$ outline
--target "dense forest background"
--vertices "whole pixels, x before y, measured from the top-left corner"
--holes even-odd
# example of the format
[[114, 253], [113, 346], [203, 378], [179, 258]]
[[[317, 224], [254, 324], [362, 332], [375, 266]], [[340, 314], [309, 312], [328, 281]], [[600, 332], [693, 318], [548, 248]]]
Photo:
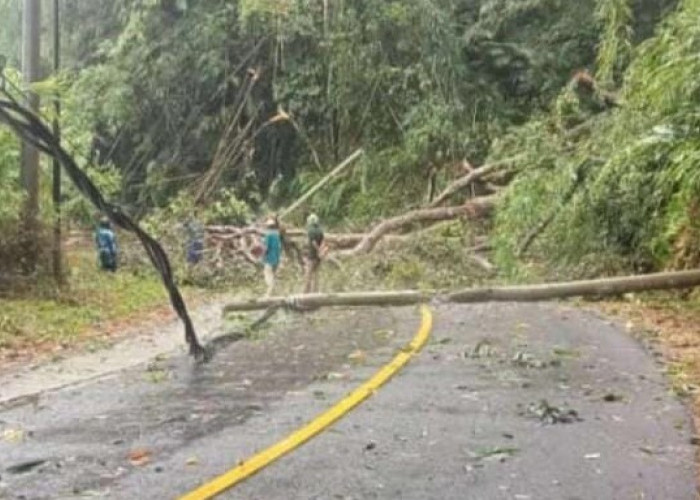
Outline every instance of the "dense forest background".
[[[197, 0], [64, 0], [62, 4], [63, 70], [57, 76], [50, 71], [50, 1], [45, 6], [44, 80], [35, 86], [50, 117], [50, 99], [58, 94], [63, 104], [62, 125], [65, 144], [109, 196], [138, 217], [184, 217], [197, 203], [210, 223], [244, 224], [264, 212], [286, 206], [359, 147], [366, 153], [350, 173], [315, 196], [310, 205], [330, 226], [357, 230], [389, 216], [425, 205], [469, 167], [503, 162], [503, 187], [490, 189], [488, 182], [458, 193], [453, 204], [493, 191], [499, 197], [494, 217], [480, 226], [491, 238], [496, 266], [510, 278], [526, 278], [534, 273], [574, 276], [697, 266], [700, 247], [700, 107], [700, 0]], [[9, 130], [0, 127], [0, 228], [5, 248], [19, 226], [22, 197], [18, 184], [19, 144]], [[20, 1], [0, 0], [0, 52], [7, 60], [4, 76], [19, 85]], [[64, 189], [67, 218], [74, 224], [89, 223], [94, 214], [66, 182]], [[587, 95], [573, 76], [583, 70], [596, 79]], [[43, 182], [45, 219], [50, 218], [49, 181]]]

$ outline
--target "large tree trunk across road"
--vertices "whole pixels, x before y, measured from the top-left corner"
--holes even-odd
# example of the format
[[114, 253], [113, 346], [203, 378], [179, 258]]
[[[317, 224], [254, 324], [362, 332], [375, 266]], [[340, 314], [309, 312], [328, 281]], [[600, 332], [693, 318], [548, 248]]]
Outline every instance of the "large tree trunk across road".
[[496, 301], [507, 302], [528, 302], [561, 299], [573, 297], [605, 297], [634, 292], [688, 288], [700, 286], [700, 270], [692, 270], [623, 277], [532, 285], [476, 288], [448, 293], [415, 290], [302, 295], [289, 297], [273, 297], [268, 299], [252, 300], [230, 303], [224, 307], [224, 313], [239, 311], [249, 311], [280, 307], [299, 308], [299, 309], [337, 306], [398, 306], [424, 303], [434, 299], [445, 302], [458, 303], [472, 303]]

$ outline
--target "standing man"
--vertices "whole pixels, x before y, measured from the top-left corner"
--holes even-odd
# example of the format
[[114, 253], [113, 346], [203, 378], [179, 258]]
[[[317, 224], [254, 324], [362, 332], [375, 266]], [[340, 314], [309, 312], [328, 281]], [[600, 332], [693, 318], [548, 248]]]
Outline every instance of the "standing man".
[[203, 257], [204, 245], [204, 227], [200, 221], [198, 212], [196, 209], [184, 226], [187, 235], [186, 254], [186, 259], [188, 264], [193, 266], [199, 263]]
[[95, 241], [98, 253], [98, 259], [101, 269], [107, 271], [116, 272], [117, 268], [118, 249], [117, 248], [116, 237], [111, 228], [110, 220], [106, 217], [102, 217], [95, 234]]
[[275, 218], [270, 216], [265, 223], [266, 229], [263, 239], [263, 251], [264, 277], [267, 288], [265, 298], [270, 297], [274, 288], [276, 279], [276, 273], [279, 265], [281, 254], [281, 240], [280, 235]]
[[319, 289], [318, 280], [318, 275], [321, 259], [325, 256], [324, 233], [320, 225], [319, 217], [315, 214], [311, 214], [307, 219], [307, 228], [308, 244], [305, 262], [306, 266], [305, 275], [304, 294], [317, 293]]

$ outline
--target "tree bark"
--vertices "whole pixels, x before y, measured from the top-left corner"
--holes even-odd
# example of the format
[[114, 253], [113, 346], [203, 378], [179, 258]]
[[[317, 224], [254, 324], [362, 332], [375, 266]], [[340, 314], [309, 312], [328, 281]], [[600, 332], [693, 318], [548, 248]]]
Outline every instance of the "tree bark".
[[[62, 254], [62, 240], [61, 193], [61, 165], [55, 157], [53, 161], [52, 195], [54, 214], [52, 256], [52, 266], [54, 279], [58, 285], [63, 285], [64, 281], [63, 277]], [[53, 0], [53, 69], [55, 74], [58, 74], [60, 67], [60, 0]], [[60, 101], [58, 95], [54, 100], [54, 106], [55, 116], [53, 124], [53, 132], [60, 141], [60, 126], [59, 122], [61, 111]]]
[[300, 309], [339, 306], [392, 306], [418, 304], [428, 301], [432, 294], [427, 292], [408, 290], [410, 291], [381, 291], [328, 294], [311, 294], [288, 297], [273, 297], [266, 299], [256, 299], [228, 304], [224, 308], [224, 314], [239, 311], [251, 311], [272, 308], [287, 307], [295, 309]]
[[700, 270], [659, 273], [654, 274], [523, 286], [477, 288], [454, 292], [444, 295], [434, 291], [419, 291], [415, 290], [302, 295], [289, 297], [279, 297], [230, 303], [224, 307], [224, 313], [265, 309], [272, 307], [311, 308], [342, 306], [399, 306], [423, 303], [436, 299], [442, 302], [461, 303], [508, 302], [531, 302], [580, 297], [603, 297], [635, 292], [690, 288], [700, 286]]
[[472, 289], [456, 292], [448, 295], [446, 299], [450, 302], [463, 303], [499, 301], [512, 301], [516, 302], [539, 301], [587, 296], [592, 297], [604, 297], [618, 295], [626, 293], [657, 290], [680, 289], [700, 286], [700, 270], [673, 272], [644, 275], [545, 284], [521, 286]]
[[[24, 228], [22, 238], [26, 252], [23, 258], [25, 272], [30, 273], [35, 270], [38, 256], [39, 208], [39, 152], [37, 148], [26, 140], [22, 142], [22, 160], [21, 177], [22, 185], [27, 195], [24, 211]], [[40, 50], [41, 28], [41, 0], [24, 0], [23, 7], [23, 22], [22, 71], [25, 85], [28, 89], [32, 83], [40, 80]], [[27, 100], [28, 108], [36, 114], [39, 109], [39, 96], [34, 92], [27, 90]]]
[[418, 209], [399, 216], [384, 220], [373, 229], [352, 249], [344, 252], [343, 256], [351, 256], [370, 252], [386, 234], [409, 224], [420, 222], [434, 222], [465, 217], [472, 219], [478, 219], [489, 215], [495, 206], [496, 196], [484, 196], [486, 197], [475, 198], [460, 206], [438, 208]]

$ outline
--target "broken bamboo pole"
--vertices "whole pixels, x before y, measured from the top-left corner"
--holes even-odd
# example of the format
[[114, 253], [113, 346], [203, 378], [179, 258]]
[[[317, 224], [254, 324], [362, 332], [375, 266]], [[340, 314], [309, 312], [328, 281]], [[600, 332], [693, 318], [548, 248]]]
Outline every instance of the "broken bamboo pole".
[[233, 312], [258, 310], [279, 307], [285, 307], [296, 309], [342, 306], [393, 306], [417, 304], [429, 301], [435, 292], [425, 292], [413, 290], [406, 291], [380, 291], [327, 294], [312, 294], [284, 297], [273, 297], [265, 299], [259, 299], [230, 303], [224, 307], [224, 314]]
[[361, 149], [358, 149], [335, 168], [326, 176], [310, 189], [289, 207], [287, 208], [281, 213], [279, 218], [282, 219], [286, 217], [291, 213], [298, 208], [325, 185], [336, 178], [351, 164], [365, 152]]
[[506, 302], [511, 301], [516, 302], [539, 301], [577, 297], [605, 297], [635, 292], [690, 288], [700, 286], [700, 269], [690, 271], [668, 272], [643, 275], [596, 279], [557, 283], [504, 287], [477, 288], [460, 291], [447, 295], [446, 300], [450, 302], [462, 303], [500, 301]]
[[288, 297], [277, 297], [230, 303], [224, 307], [224, 313], [265, 309], [272, 307], [311, 308], [341, 306], [398, 306], [424, 303], [434, 299], [444, 302], [459, 303], [502, 302], [527, 302], [542, 301], [575, 297], [604, 297], [636, 292], [676, 289], [685, 289], [700, 286], [700, 270], [669, 272], [644, 275], [532, 285], [497, 287], [475, 288], [444, 294], [436, 292], [414, 290], [303, 295]]

